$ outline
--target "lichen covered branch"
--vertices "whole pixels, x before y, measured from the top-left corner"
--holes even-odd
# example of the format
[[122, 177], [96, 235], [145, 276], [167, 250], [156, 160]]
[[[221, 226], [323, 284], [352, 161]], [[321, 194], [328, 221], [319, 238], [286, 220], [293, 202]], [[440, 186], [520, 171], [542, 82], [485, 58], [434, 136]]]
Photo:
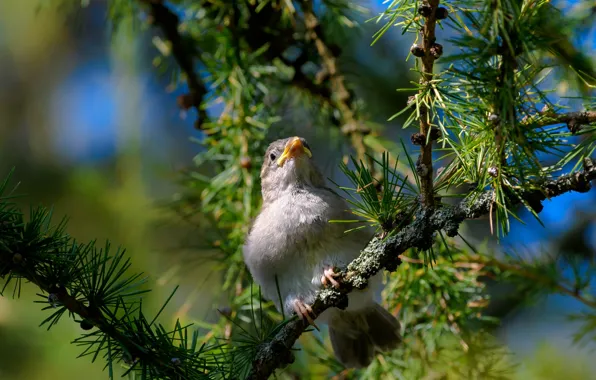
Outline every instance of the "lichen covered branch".
[[[474, 201], [464, 201], [456, 206], [433, 209], [424, 208], [419, 212], [413, 222], [393, 235], [383, 239], [377, 237], [373, 238], [361, 253], [337, 279], [342, 284], [339, 289], [326, 288], [320, 291], [312, 307], [315, 316], [332, 307], [345, 308], [347, 304], [347, 296], [352, 290], [366, 287], [369, 278], [382, 270], [395, 271], [401, 262], [400, 255], [409, 248], [417, 248], [425, 251], [433, 244], [435, 232], [442, 231], [452, 237], [457, 235], [459, 226], [464, 220], [476, 218], [488, 214], [494, 201], [492, 189], [478, 196]], [[284, 325], [272, 340], [262, 344], [253, 363], [248, 379], [267, 379], [278, 368], [285, 366], [293, 361], [291, 350], [296, 341], [308, 326], [304, 321], [296, 319]], [[590, 190], [590, 182], [596, 178], [596, 160], [586, 157], [582, 171], [565, 175], [558, 178], [538, 183], [536, 189], [521, 194], [525, 202], [539, 203], [545, 199], [555, 197], [571, 191], [584, 192]], [[510, 198], [511, 205], [519, 203], [520, 199]]]

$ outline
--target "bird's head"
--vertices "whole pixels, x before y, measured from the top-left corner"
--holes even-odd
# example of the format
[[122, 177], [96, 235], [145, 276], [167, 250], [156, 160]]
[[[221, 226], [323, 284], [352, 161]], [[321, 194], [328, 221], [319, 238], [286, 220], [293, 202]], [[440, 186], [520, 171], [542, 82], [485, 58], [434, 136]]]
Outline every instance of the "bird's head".
[[284, 139], [276, 140], [269, 145], [265, 155], [261, 172], [261, 182], [263, 198], [266, 203], [274, 200], [286, 191], [296, 188], [305, 187], [325, 187], [325, 182], [324, 178], [315, 164], [312, 159], [312, 153], [308, 144], [304, 138], [296, 137], [292, 137]]

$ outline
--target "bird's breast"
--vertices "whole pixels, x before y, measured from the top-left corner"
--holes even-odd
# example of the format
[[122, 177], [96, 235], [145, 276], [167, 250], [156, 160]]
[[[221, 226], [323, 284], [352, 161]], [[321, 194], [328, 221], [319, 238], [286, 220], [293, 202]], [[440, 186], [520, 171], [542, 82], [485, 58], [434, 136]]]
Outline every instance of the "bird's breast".
[[342, 219], [341, 213], [345, 209], [339, 201], [334, 204], [334, 197], [302, 191], [288, 191], [286, 194], [265, 207], [255, 222], [251, 235], [260, 237], [257, 243], [260, 247], [259, 252], [273, 260], [278, 260], [282, 257], [297, 255], [305, 259], [313, 253], [323, 251], [335, 240], [341, 237], [343, 230], [340, 224], [334, 223], [329, 223], [330, 219]]

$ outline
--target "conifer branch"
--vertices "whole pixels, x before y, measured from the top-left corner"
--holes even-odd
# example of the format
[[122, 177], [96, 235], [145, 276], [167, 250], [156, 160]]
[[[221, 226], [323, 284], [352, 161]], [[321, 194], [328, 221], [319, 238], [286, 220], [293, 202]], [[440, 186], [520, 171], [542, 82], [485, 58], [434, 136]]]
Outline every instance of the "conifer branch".
[[343, 74], [339, 71], [337, 59], [332, 50], [325, 41], [321, 31], [321, 26], [319, 21], [313, 10], [313, 0], [302, 0], [301, 2], [304, 13], [304, 19], [307, 30], [307, 38], [314, 43], [316, 50], [320, 57], [323, 68], [322, 75], [319, 75], [318, 81], [324, 81], [323, 76], [327, 77], [331, 84], [330, 104], [337, 108], [341, 116], [341, 130], [345, 135], [350, 137], [352, 143], [360, 159], [365, 159], [366, 155], [366, 147], [362, 138], [371, 131], [364, 125], [357, 118], [352, 108], [352, 96], [346, 85]]
[[[513, 10], [503, 6], [504, 9], [495, 6], [492, 12], [504, 12], [503, 19], [504, 26], [499, 28], [499, 33], [500, 45], [497, 54], [501, 56], [494, 93], [494, 100], [492, 113], [489, 117], [489, 121], [493, 123], [495, 130], [495, 147], [499, 161], [499, 166], [506, 164], [507, 127], [513, 128], [517, 123], [517, 119], [515, 107], [516, 103], [516, 93], [517, 89], [515, 77], [515, 70], [517, 67], [516, 55], [520, 53], [518, 43], [517, 32], [515, 28], [517, 17]], [[501, 169], [498, 174], [502, 173]]]
[[[332, 92], [328, 83], [310, 79], [301, 69], [308, 62], [319, 62], [318, 53], [315, 48], [303, 43], [300, 39], [294, 38], [298, 31], [298, 28], [284, 28], [279, 19], [281, 13], [279, 9], [275, 9], [272, 3], [261, 4], [257, 3], [253, 4], [248, 3], [249, 14], [246, 31], [243, 36], [252, 51], [257, 51], [267, 43], [268, 47], [264, 53], [269, 61], [280, 60], [287, 66], [293, 68], [294, 72], [289, 84], [308, 93], [326, 104], [332, 104]], [[285, 57], [283, 53], [293, 46], [301, 47], [302, 51], [297, 58], [293, 61]], [[271, 32], [271, 26], [276, 23], [275, 33]]]
[[14, 297], [19, 297], [23, 281], [27, 281], [40, 289], [44, 300], [39, 302], [52, 313], [41, 324], [51, 328], [65, 315], [70, 316], [86, 332], [72, 342], [85, 348], [80, 356], [92, 356], [94, 361], [101, 353], [112, 379], [114, 363], [123, 362], [130, 368], [126, 372], [138, 372], [155, 379], [183, 379], [198, 378], [208, 371], [217, 370], [204, 355], [210, 346], [197, 346], [197, 331], [188, 339], [188, 330], [177, 322], [175, 328], [169, 331], [155, 321], [161, 312], [150, 321], [143, 312], [140, 295], [150, 291], [140, 288], [145, 281], [140, 274], [129, 274], [131, 263], [124, 255], [124, 250], [111, 251], [108, 243], [104, 249], [97, 249], [93, 243], [81, 244], [74, 241], [65, 231], [65, 221], [55, 226], [50, 225], [51, 212], [41, 207], [32, 211], [28, 221], [4, 193], [9, 179], [0, 184], [0, 296], [4, 295], [7, 288], [12, 284]]
[[[82, 301], [70, 294], [66, 287], [47, 284], [42, 277], [27, 275], [35, 273], [35, 268], [18, 268], [23, 271], [13, 269], [13, 274], [18, 275], [39, 287], [43, 291], [49, 294], [48, 299], [55, 307], [63, 306], [71, 315], [77, 315], [82, 319], [81, 323], [81, 327], [86, 330], [92, 329], [94, 327], [98, 329], [110, 339], [116, 342], [123, 348], [126, 353], [125, 358], [131, 363], [143, 362], [144, 363], [152, 363], [162, 366], [166, 373], [170, 363], [167, 364], [159, 360], [159, 355], [143, 348], [140, 342], [128, 336], [115, 325], [113, 320], [111, 320], [104, 315], [96, 305], [91, 304], [87, 305]], [[176, 376], [176, 371], [171, 371], [170, 376]]]
[[591, 110], [558, 114], [547, 109], [534, 116], [525, 118], [522, 122], [525, 125], [537, 128], [563, 123], [566, 124], [570, 132], [574, 134], [580, 132], [583, 126], [593, 123], [596, 123], [596, 111]]
[[[433, 185], [433, 170], [432, 143], [437, 137], [432, 131], [432, 118], [431, 111], [428, 106], [424, 102], [420, 102], [419, 107], [420, 133], [418, 141], [420, 145], [420, 155], [416, 164], [416, 169], [420, 177], [420, 181], [422, 200], [424, 206], [431, 209], [435, 207], [435, 201]], [[427, 10], [421, 12], [426, 19], [421, 31], [422, 37], [422, 52], [418, 54], [422, 62], [422, 73], [421, 83], [426, 87], [419, 90], [420, 97], [424, 95], [433, 78], [434, 62], [442, 53], [442, 46], [436, 43], [435, 31], [440, 0], [431, 0], [421, 6]]]
[[[326, 105], [330, 106], [339, 112], [339, 125], [343, 134], [349, 138], [359, 158], [366, 159], [367, 148], [364, 143], [364, 136], [370, 133], [370, 129], [356, 116], [353, 106], [354, 95], [347, 87], [344, 75], [339, 71], [338, 62], [339, 48], [325, 39], [321, 24], [313, 8], [313, 0], [299, 0], [303, 10], [303, 25], [298, 26], [295, 22], [293, 27], [285, 27], [280, 21], [283, 6], [269, 2], [265, 3], [246, 4], [248, 11], [246, 29], [243, 34], [244, 39], [252, 51], [257, 51], [267, 44], [267, 48], [263, 53], [269, 61], [280, 60], [286, 65], [293, 68], [294, 72], [289, 84], [295, 87], [305, 91]], [[321, 68], [314, 78], [309, 78], [301, 69], [308, 62], [320, 64]], [[299, 47], [302, 51], [296, 59], [292, 60], [285, 57], [283, 53], [292, 47]], [[371, 167], [373, 162], [370, 158], [369, 163]]]
[[479, 264], [497, 268], [501, 271], [513, 274], [520, 277], [528, 279], [532, 281], [553, 289], [560, 293], [574, 298], [585, 305], [596, 309], [596, 301], [588, 298], [575, 289], [572, 289], [556, 281], [553, 281], [551, 277], [543, 275], [534, 271], [531, 271], [521, 266], [501, 261], [494, 258], [478, 255], [470, 255], [465, 259], [465, 264]]
[[[325, 310], [331, 307], [345, 308], [347, 304], [347, 296], [352, 290], [365, 288], [369, 278], [382, 270], [395, 271], [401, 262], [400, 255], [409, 248], [416, 248], [427, 251], [434, 243], [433, 234], [442, 230], [448, 236], [453, 237], [457, 235], [459, 226], [463, 221], [480, 217], [489, 213], [494, 199], [492, 189], [481, 194], [472, 201], [465, 200], [456, 206], [446, 206], [433, 210], [425, 208], [418, 213], [414, 221], [394, 234], [384, 239], [375, 237], [352, 263], [337, 278], [341, 285], [340, 289], [326, 288], [321, 290], [312, 306], [314, 316], [318, 316]], [[299, 319], [294, 319], [282, 327], [272, 340], [261, 345], [252, 366], [248, 379], [267, 379], [275, 370], [292, 362], [291, 350], [296, 341], [309, 325]], [[570, 191], [585, 192], [590, 189], [590, 181], [596, 179], [596, 159], [585, 158], [583, 170], [562, 176], [556, 179], [543, 181], [536, 184], [536, 189], [522, 193], [523, 200], [529, 203], [534, 203], [561, 195]], [[522, 199], [510, 198], [510, 205], [518, 204]]]
[[150, 8], [150, 19], [149, 23], [154, 25], [160, 29], [166, 38], [171, 44], [172, 54], [181, 70], [184, 74], [189, 88], [189, 94], [180, 96], [178, 100], [180, 107], [184, 109], [194, 107], [198, 114], [198, 119], [195, 124], [198, 130], [207, 119], [207, 115], [205, 111], [201, 106], [204, 97], [207, 93], [206, 86], [195, 71], [194, 62], [194, 54], [192, 45], [181, 36], [179, 32], [179, 17], [163, 4], [163, 0], [139, 0], [143, 3], [147, 4]]

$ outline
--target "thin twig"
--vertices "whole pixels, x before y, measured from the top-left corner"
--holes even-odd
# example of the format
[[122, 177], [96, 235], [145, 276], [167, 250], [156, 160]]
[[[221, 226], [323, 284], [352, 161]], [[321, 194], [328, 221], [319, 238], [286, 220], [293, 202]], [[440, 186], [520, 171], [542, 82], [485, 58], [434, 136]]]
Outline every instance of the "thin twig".
[[547, 110], [545, 110], [531, 117], [526, 118], [522, 121], [522, 125], [538, 128], [556, 124], [565, 123], [570, 131], [575, 134], [581, 130], [583, 126], [593, 123], [596, 123], [596, 111], [585, 111], [565, 113], [558, 114]]
[[[491, 121], [494, 125], [495, 131], [495, 144], [500, 167], [506, 165], [507, 126], [516, 126], [517, 120], [515, 106], [516, 88], [515, 71], [517, 67], [516, 55], [519, 50], [516, 45], [518, 40], [516, 32], [514, 28], [514, 14], [508, 14], [504, 16], [505, 20], [505, 26], [499, 29], [500, 31], [499, 36], [502, 42], [498, 53], [501, 57], [499, 66], [496, 86], [494, 90], [494, 100]], [[499, 175], [504, 171], [498, 170]], [[493, 12], [500, 12], [494, 8]]]
[[207, 115], [205, 111], [201, 106], [204, 96], [208, 93], [205, 85], [195, 71], [195, 67], [193, 61], [194, 55], [190, 48], [191, 46], [184, 41], [178, 30], [179, 22], [179, 17], [163, 4], [161, 0], [139, 0], [143, 3], [147, 4], [150, 8], [151, 23], [161, 29], [165, 37], [171, 44], [172, 54], [181, 70], [184, 74], [189, 88], [189, 95], [188, 102], [184, 102], [195, 108], [198, 113], [198, 119], [196, 125], [199, 128], [207, 119]]
[[[49, 284], [41, 277], [37, 275], [35, 268], [23, 266], [10, 269], [13, 273], [34, 284], [43, 291], [49, 294], [48, 298], [50, 303], [58, 307], [63, 306], [71, 315], [77, 315], [86, 323], [98, 329], [106, 335], [111, 340], [117, 342], [123, 349], [124, 355], [129, 356], [128, 360], [134, 365], [138, 362], [147, 363], [153, 363], [169, 372], [170, 363], [164, 362], [156, 352], [145, 349], [140, 345], [121, 331], [117, 324], [107, 318], [98, 307], [92, 304], [86, 305], [85, 303], [69, 293], [66, 287], [59, 285]], [[178, 376], [177, 371], [173, 370], [169, 373], [173, 376]], [[35, 265], [35, 261], [30, 261], [31, 265]], [[126, 356], [122, 359], [127, 360]]]
[[[424, 206], [431, 209], [435, 206], [435, 202], [433, 184], [433, 169], [432, 148], [433, 138], [431, 138], [431, 125], [432, 117], [430, 110], [426, 104], [420, 102], [419, 107], [420, 133], [423, 138], [420, 142], [420, 155], [417, 164], [417, 169], [420, 179], [422, 202]], [[437, 50], [436, 43], [435, 30], [437, 18], [436, 13], [439, 6], [440, 0], [430, 0], [428, 3], [432, 10], [426, 18], [422, 31], [423, 48], [424, 54], [421, 58], [422, 64], [422, 76], [421, 81], [425, 86], [429, 86], [433, 76], [434, 62], [438, 55], [432, 52]], [[418, 92], [422, 95], [427, 89], [422, 89]]]
[[[305, 24], [308, 32], [307, 37], [313, 42], [320, 57], [324, 72], [331, 84], [331, 89], [330, 104], [337, 108], [341, 116], [341, 129], [344, 134], [349, 137], [360, 159], [365, 160], [367, 151], [363, 139], [371, 130], [358, 120], [352, 108], [351, 100], [352, 96], [346, 86], [343, 74], [339, 71], [336, 57], [324, 39], [320, 32], [321, 28], [319, 21], [313, 10], [313, 0], [303, 0], [301, 3], [303, 8]], [[373, 169], [373, 164], [369, 166]]]
[[590, 307], [596, 308], [596, 301], [591, 300], [586, 298], [578, 292], [568, 288], [557, 282], [553, 281], [548, 277], [530, 271], [517, 265], [507, 263], [491, 258], [485, 257], [478, 255], [472, 255], [466, 258], [466, 262], [470, 263], [478, 263], [499, 268], [500, 270], [510, 272], [524, 278], [529, 279], [552, 288], [558, 292], [572, 297]]
[[[422, 209], [412, 223], [387, 239], [373, 238], [357, 259], [352, 262], [345, 271], [341, 272], [337, 279], [341, 284], [340, 289], [325, 288], [321, 290], [312, 306], [314, 316], [318, 316], [325, 310], [331, 307], [345, 308], [347, 304], [347, 296], [352, 290], [366, 287], [369, 278], [384, 269], [395, 271], [401, 262], [400, 255], [408, 249], [413, 248], [424, 250], [430, 248], [434, 242], [433, 233], [442, 230], [450, 237], [457, 236], [459, 226], [464, 220], [477, 218], [488, 213], [490, 206], [494, 201], [492, 191], [488, 190], [471, 202], [463, 202], [456, 206], [439, 208], [434, 210]], [[291, 350], [296, 341], [308, 326], [303, 320], [294, 319], [282, 327], [272, 340], [261, 345], [252, 366], [248, 379], [267, 379], [275, 370], [292, 362], [293, 358]], [[544, 181], [538, 184], [539, 189], [523, 192], [522, 197], [528, 202], [538, 202], [561, 195], [570, 191], [585, 192], [590, 189], [590, 181], [596, 179], [596, 160], [586, 157], [582, 171], [566, 175], [554, 180]], [[511, 205], [517, 204], [520, 200], [511, 199]]]

